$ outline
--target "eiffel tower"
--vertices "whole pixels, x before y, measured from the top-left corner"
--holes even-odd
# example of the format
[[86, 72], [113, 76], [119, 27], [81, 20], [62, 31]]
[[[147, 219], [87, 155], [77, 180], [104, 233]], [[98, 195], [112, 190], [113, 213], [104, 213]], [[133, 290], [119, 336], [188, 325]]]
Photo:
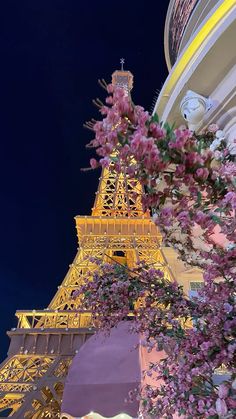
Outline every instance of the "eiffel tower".
[[[81, 283], [88, 270], [92, 271], [95, 267], [90, 260], [91, 256], [99, 258], [105, 262], [109, 262], [111, 258], [132, 268], [139, 261], [144, 260], [163, 271], [167, 279], [173, 279], [173, 274], [164, 254], [161, 248], [161, 235], [152, 221], [148, 212], [143, 212], [141, 201], [142, 187], [137, 181], [132, 180], [125, 174], [115, 174], [111, 167], [104, 168], [101, 175], [99, 185], [91, 215], [75, 217], [79, 245], [79, 249], [69, 270], [48, 307], [43, 310], [20, 310], [16, 312], [17, 326], [7, 333], [11, 340], [7, 358], [0, 366], [0, 417], [8, 417], [33, 419], [42, 418], [55, 418], [60, 417], [60, 407], [65, 379], [70, 365], [73, 358], [83, 344], [94, 332], [90, 313], [83, 311], [76, 300], [71, 296]], [[113, 73], [113, 83], [124, 85], [131, 90], [133, 79], [132, 74], [123, 70], [123, 64], [122, 69]], [[134, 192], [138, 198], [134, 200]]]

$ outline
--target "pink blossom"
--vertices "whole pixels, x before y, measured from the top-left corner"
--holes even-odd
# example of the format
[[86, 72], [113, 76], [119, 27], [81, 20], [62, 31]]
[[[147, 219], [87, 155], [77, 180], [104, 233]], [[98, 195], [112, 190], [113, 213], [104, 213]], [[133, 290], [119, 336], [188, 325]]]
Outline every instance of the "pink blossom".
[[175, 174], [178, 178], [179, 176], [182, 177], [185, 173], [185, 166], [184, 164], [180, 164], [176, 166]]
[[160, 125], [155, 123], [151, 123], [149, 127], [149, 129], [151, 133], [152, 137], [159, 139], [159, 138], [163, 138], [165, 135], [165, 131]]
[[218, 175], [220, 175], [225, 179], [228, 181], [234, 180], [233, 179], [236, 175], [236, 164], [233, 162], [228, 162], [228, 161], [221, 165], [220, 169], [219, 167], [219, 171]]
[[212, 124], [208, 126], [208, 131], [212, 133], [214, 133], [219, 130], [219, 126], [216, 124]]
[[196, 171], [196, 172], [195, 176], [203, 181], [207, 179], [209, 175], [209, 170], [206, 168], [198, 168]]
[[233, 310], [233, 306], [232, 305], [228, 303], [224, 303], [223, 308], [224, 306], [224, 310], [228, 313], [229, 313]]
[[189, 212], [187, 211], [182, 211], [177, 215], [177, 219], [182, 227], [184, 228], [189, 227], [192, 223], [191, 218], [190, 220]]
[[186, 129], [184, 130], [176, 129], [175, 132], [175, 138], [169, 142], [169, 148], [172, 149], [183, 149], [183, 147], [184, 147], [191, 136], [191, 132], [190, 131]]
[[197, 211], [195, 215], [194, 220], [195, 222], [203, 227], [206, 226], [206, 222], [208, 219], [208, 218], [207, 214], [203, 213], [203, 211]]
[[109, 157], [105, 157], [101, 159], [100, 158], [100, 163], [102, 166], [103, 167], [109, 167], [110, 162], [110, 158]]
[[234, 192], [228, 192], [225, 196], [223, 200], [223, 204], [230, 204], [233, 209], [236, 209], [236, 193]]
[[236, 389], [236, 378], [235, 378], [232, 383], [232, 387], [235, 391]]
[[228, 408], [236, 409], [236, 399], [235, 399], [228, 397], [227, 400], [227, 404]]
[[98, 163], [96, 159], [92, 158], [90, 160], [90, 166], [94, 169], [98, 167]]
[[114, 86], [110, 83], [109, 85], [108, 83], [107, 89], [108, 93], [113, 93], [114, 91]]
[[222, 416], [226, 415], [228, 411], [227, 406], [225, 400], [218, 398], [216, 401], [216, 410], [219, 415]]
[[106, 103], [110, 105], [114, 104], [113, 103], [113, 99], [112, 96], [108, 96], [106, 99]]
[[220, 399], [225, 399], [228, 395], [229, 391], [229, 387], [228, 386], [224, 384], [220, 384], [219, 386], [218, 393]]
[[203, 413], [204, 411], [205, 406], [205, 402], [203, 400], [199, 400], [198, 403], [198, 408], [200, 413]]
[[214, 156], [216, 160], [218, 160], [222, 158], [223, 156], [222, 152], [221, 152], [218, 150], [217, 149], [214, 153]]

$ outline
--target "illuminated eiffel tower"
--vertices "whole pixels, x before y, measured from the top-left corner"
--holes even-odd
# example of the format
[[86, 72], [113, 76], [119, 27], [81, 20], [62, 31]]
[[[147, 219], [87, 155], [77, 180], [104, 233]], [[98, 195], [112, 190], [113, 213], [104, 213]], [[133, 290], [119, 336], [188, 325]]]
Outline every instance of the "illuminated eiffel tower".
[[[111, 167], [103, 169], [91, 216], [79, 216], [75, 217], [79, 246], [79, 250], [64, 279], [48, 307], [43, 310], [20, 310], [15, 313], [18, 320], [17, 327], [7, 333], [11, 340], [7, 359], [0, 365], [0, 416], [5, 417], [24, 418], [33, 419], [45, 417], [52, 418], [60, 417], [60, 407], [64, 383], [72, 358], [86, 340], [93, 332], [90, 313], [84, 311], [72, 297], [73, 292], [78, 288], [88, 270], [92, 271], [95, 267], [89, 260], [90, 256], [99, 258], [107, 262], [112, 258], [132, 268], [139, 260], [144, 260], [156, 267], [161, 268], [168, 279], [174, 278], [160, 247], [161, 243], [161, 236], [148, 213], [143, 212], [141, 201], [142, 188], [140, 184], [130, 179], [124, 174], [115, 174]], [[133, 78], [132, 74], [123, 70], [123, 64], [122, 69], [113, 73], [113, 82], [131, 89]], [[133, 193], [137, 194], [137, 199], [133, 199]]]

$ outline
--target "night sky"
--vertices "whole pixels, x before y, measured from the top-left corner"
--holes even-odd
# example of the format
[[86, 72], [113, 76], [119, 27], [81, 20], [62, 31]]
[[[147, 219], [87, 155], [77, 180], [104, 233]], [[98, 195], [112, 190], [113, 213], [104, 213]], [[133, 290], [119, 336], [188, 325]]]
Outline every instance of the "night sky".
[[150, 0], [145, 2], [132, 1], [120, 2], [100, 0], [81, 1], [77, 0], [8, 0], [1, 3], [0, 32], [0, 127], [1, 149], [0, 155], [1, 203], [1, 232], [0, 271], [1, 291], [0, 314], [0, 358], [5, 358], [9, 342], [5, 332], [16, 325], [14, 314], [17, 309], [41, 309], [47, 306], [63, 279], [75, 255], [77, 246], [74, 216], [90, 214], [97, 186], [98, 172], [83, 173], [79, 170], [87, 165], [92, 152], [85, 149], [85, 145], [93, 136], [81, 126], [85, 121], [98, 116], [96, 108], [91, 104], [92, 98], [103, 97], [105, 92], [97, 85], [97, 78], [103, 78], [109, 82], [111, 73], [120, 67], [119, 61], [122, 56], [126, 59], [125, 69], [132, 71], [135, 77], [133, 95], [134, 102], [151, 111], [155, 92], [161, 89], [167, 75], [164, 57], [164, 23], [169, 1]]

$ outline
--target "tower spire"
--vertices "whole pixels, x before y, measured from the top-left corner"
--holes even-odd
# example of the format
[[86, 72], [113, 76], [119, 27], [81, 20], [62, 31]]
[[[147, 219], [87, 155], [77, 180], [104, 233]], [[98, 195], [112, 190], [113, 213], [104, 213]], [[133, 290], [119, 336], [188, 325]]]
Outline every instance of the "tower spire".
[[116, 70], [112, 75], [112, 84], [123, 88], [128, 92], [129, 92], [132, 90], [133, 86], [133, 74], [129, 71], [125, 71], [124, 68], [125, 59], [123, 58], [120, 59], [121, 68], [120, 70]]

